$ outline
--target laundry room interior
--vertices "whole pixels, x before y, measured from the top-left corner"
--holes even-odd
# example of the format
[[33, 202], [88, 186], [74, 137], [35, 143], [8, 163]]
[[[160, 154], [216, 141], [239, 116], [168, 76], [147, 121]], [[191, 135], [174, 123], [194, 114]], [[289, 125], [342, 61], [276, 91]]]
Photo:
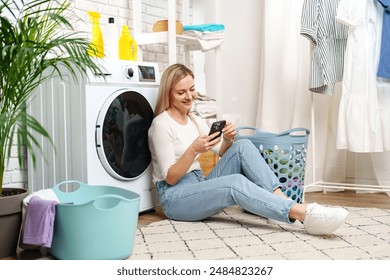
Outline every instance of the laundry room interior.
[[[146, 260], [179, 259], [187, 260], [256, 259], [334, 259], [390, 259], [390, 90], [390, 77], [376, 76], [381, 56], [381, 44], [389, 33], [384, 24], [390, 17], [381, 0], [363, 0], [367, 7], [360, 11], [363, 19], [371, 9], [377, 18], [363, 27], [378, 36], [360, 35], [370, 43], [361, 43], [353, 32], [358, 23], [338, 21], [337, 31], [318, 31], [317, 22], [311, 31], [307, 21], [316, 20], [306, 0], [71, 0], [70, 8], [78, 18], [73, 21], [73, 28], [100, 48], [90, 54], [102, 72], [83, 74], [77, 72], [77, 80], [67, 68], [41, 83], [26, 112], [41, 122], [51, 138], [35, 131], [31, 132], [39, 144], [34, 148], [24, 149], [23, 162], [19, 163], [16, 142], [10, 154], [2, 183], [4, 188], [26, 189], [30, 199], [37, 193], [46, 194], [53, 188], [58, 196], [52, 248], [23, 242], [22, 238], [28, 203], [25, 199], [21, 206], [21, 223], [15, 255], [0, 257], [5, 260], [108, 259]], [[232, 141], [251, 139], [281, 184], [286, 183], [283, 193], [299, 204], [314, 203], [347, 208], [350, 213], [345, 224], [332, 235], [321, 238], [321, 247], [298, 229], [291, 230], [283, 225], [273, 225], [266, 233], [256, 232], [266, 227], [268, 221], [255, 219], [253, 214], [238, 210], [233, 206], [203, 221], [180, 222], [168, 218], [163, 209], [153, 176], [152, 159], [148, 144], [148, 131], [153, 121], [164, 71], [174, 64], [181, 64], [193, 71], [196, 94], [190, 112], [209, 126], [222, 119], [236, 128]], [[92, 246], [81, 252], [88, 240], [69, 241], [68, 236], [82, 235], [79, 225], [84, 224], [82, 217], [89, 219], [96, 207], [103, 214], [86, 227]], [[199, 154], [198, 161], [206, 177], [222, 158], [210, 150]], [[346, 17], [357, 4], [347, 0], [332, 0], [332, 20], [344, 11]], [[338, 48], [321, 50], [320, 32], [327, 32], [345, 44]], [[373, 65], [358, 65], [347, 59], [354, 56], [372, 55]], [[116, 212], [130, 200], [137, 201], [128, 218], [133, 221], [126, 227], [127, 212]], [[103, 239], [129, 239], [120, 245], [116, 243], [99, 252]], [[124, 141], [131, 137], [138, 147], [136, 152], [126, 151]], [[71, 208], [91, 195], [98, 197], [77, 210]], [[130, 119], [141, 114], [142, 128], [130, 123]], [[326, 71], [341, 71], [337, 74], [317, 72], [323, 63], [328, 63]], [[73, 220], [71, 225], [60, 224], [60, 220]], [[252, 229], [250, 238], [241, 228]], [[112, 194], [102, 186], [117, 188]], [[107, 218], [111, 223], [100, 224], [98, 220]], [[116, 218], [106, 217], [113, 208]], [[358, 45], [369, 45], [373, 53]], [[99, 191], [88, 193], [90, 188], [99, 187]], [[80, 198], [66, 194], [79, 192]], [[340, 243], [325, 244], [326, 239]], [[123, 232], [110, 238], [113, 231]], [[237, 228], [226, 221], [233, 220]], [[360, 67], [357, 75], [352, 69]], [[291, 163], [286, 165], [280, 158]]]

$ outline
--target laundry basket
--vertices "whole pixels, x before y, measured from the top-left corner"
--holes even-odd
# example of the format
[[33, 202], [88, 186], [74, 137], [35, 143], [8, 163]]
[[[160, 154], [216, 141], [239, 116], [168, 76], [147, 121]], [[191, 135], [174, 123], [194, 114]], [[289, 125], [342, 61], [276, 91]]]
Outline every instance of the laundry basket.
[[[138, 219], [140, 196], [136, 193], [123, 189], [110, 186], [89, 185], [76, 181], [66, 181], [57, 185], [52, 188], [59, 200], [59, 204], [56, 205], [56, 211], [53, 236], [52, 245], [49, 251], [53, 256], [59, 259], [70, 260], [126, 259], [130, 256], [133, 249], [135, 235]], [[64, 187], [71, 186], [79, 187], [74, 191], [63, 191]]]
[[298, 127], [275, 134], [250, 126], [237, 127], [237, 133], [236, 140], [245, 138], [251, 140], [259, 150], [260, 154], [265, 160], [268, 165], [278, 178], [284, 193], [293, 200], [299, 203], [302, 203], [306, 163], [308, 138], [310, 131], [309, 129]]

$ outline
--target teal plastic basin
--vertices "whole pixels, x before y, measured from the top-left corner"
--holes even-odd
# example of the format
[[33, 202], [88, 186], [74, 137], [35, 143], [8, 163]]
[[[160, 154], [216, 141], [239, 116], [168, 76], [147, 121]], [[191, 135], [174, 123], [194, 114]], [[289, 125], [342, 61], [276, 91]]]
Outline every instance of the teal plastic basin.
[[[89, 185], [76, 181], [66, 181], [57, 185], [52, 188], [56, 194], [60, 202], [56, 206], [56, 212], [52, 245], [49, 251], [55, 258], [66, 260], [99, 260], [126, 259], [131, 255], [133, 248], [138, 219], [140, 199], [140, 195], [134, 192], [124, 189], [111, 186]], [[63, 191], [63, 185], [71, 184], [79, 187], [74, 191]]]

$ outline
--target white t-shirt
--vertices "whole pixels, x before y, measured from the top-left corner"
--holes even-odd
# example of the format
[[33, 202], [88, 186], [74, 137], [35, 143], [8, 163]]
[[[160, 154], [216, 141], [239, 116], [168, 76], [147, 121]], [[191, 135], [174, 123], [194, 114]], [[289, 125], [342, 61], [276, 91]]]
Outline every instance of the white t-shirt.
[[[153, 172], [153, 181], [156, 182], [162, 181], [166, 179], [170, 166], [177, 162], [180, 157], [199, 135], [208, 135], [209, 131], [209, 127], [205, 121], [199, 117], [193, 116], [196, 122], [196, 124], [188, 117], [187, 124], [184, 125], [180, 124], [170, 117], [168, 113], [165, 111], [156, 117], [155, 117], [148, 132], [149, 148], [151, 152]], [[187, 173], [193, 170], [200, 170], [200, 164], [197, 160], [198, 156], [197, 156], [187, 172]], [[214, 153], [218, 154], [221, 143], [220, 143], [213, 148]]]

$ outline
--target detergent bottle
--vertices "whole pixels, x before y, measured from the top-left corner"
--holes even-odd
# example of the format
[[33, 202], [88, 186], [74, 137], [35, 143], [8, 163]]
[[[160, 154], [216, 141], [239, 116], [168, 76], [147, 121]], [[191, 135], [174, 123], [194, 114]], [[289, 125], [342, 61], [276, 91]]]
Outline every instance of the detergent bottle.
[[119, 45], [118, 49], [119, 55], [119, 59], [124, 60], [137, 60], [137, 55], [138, 47], [134, 39], [131, 37], [129, 29], [127, 25], [123, 25], [125, 26], [122, 26], [122, 31], [121, 35], [119, 39]]
[[105, 57], [111, 59], [118, 59], [118, 39], [118, 31], [117, 27], [115, 23], [115, 19], [113, 17], [109, 17], [108, 20], [108, 25], [106, 26], [106, 30], [102, 30], [106, 32], [104, 36], [104, 47]]
[[104, 48], [103, 37], [101, 29], [99, 25], [99, 19], [101, 16], [98, 12], [90, 11], [87, 12], [93, 24], [92, 29], [92, 39], [90, 43], [90, 46], [88, 50], [89, 55], [95, 57], [101, 58], [104, 57]]

